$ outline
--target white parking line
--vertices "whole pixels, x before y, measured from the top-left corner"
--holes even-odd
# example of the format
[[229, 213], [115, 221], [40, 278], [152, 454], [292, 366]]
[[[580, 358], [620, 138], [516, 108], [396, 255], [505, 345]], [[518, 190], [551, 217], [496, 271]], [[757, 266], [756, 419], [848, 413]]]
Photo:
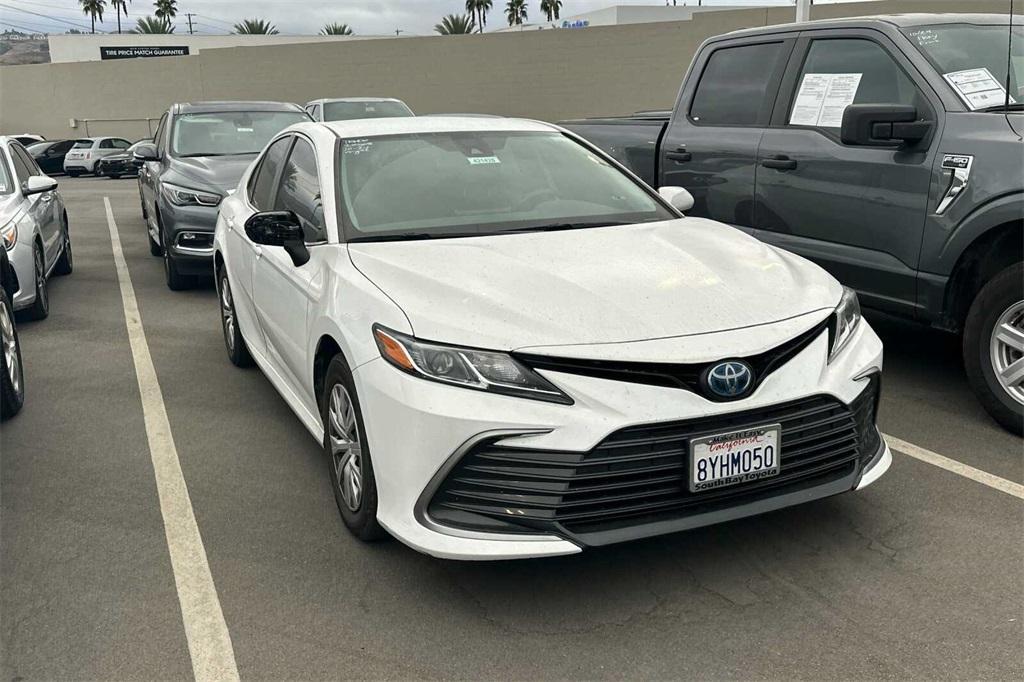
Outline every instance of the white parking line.
[[209, 567], [207, 558], [177, 454], [157, 377], [150, 353], [109, 198], [103, 197], [130, 345], [143, 407], [145, 425], [168, 547], [194, 675], [198, 682], [239, 679], [233, 648]]
[[1018, 498], [1024, 500], [1024, 485], [1019, 484], [975, 468], [887, 434], [883, 434], [891, 449], [903, 454], [936, 466]]

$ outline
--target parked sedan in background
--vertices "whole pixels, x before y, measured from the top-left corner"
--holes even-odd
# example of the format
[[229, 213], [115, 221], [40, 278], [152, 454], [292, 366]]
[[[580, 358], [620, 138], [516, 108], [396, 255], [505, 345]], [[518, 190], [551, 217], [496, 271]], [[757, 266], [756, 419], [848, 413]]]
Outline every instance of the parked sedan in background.
[[49, 304], [47, 285], [51, 274], [64, 275], [72, 273], [73, 261], [67, 215], [56, 181], [42, 173], [32, 157], [21, 144], [7, 137], [0, 136], [0, 238], [12, 264], [17, 283], [12, 302], [14, 310], [24, 310], [28, 319], [42, 319], [48, 316]]
[[296, 104], [276, 102], [201, 102], [174, 105], [162, 116], [153, 142], [137, 145], [134, 154], [143, 164], [139, 172], [139, 187], [142, 213], [147, 225], [151, 254], [163, 257], [167, 287], [173, 290], [186, 289], [198, 276], [212, 274], [213, 236], [219, 204], [236, 186], [244, 171], [271, 138], [284, 128], [301, 121], [309, 121], [308, 115]]
[[27, 151], [31, 154], [43, 172], [49, 175], [64, 173], [64, 162], [66, 155], [80, 140], [76, 139], [54, 140], [33, 143], [27, 147]]
[[150, 137], [136, 142], [123, 152], [104, 157], [97, 161], [95, 175], [117, 179], [123, 176], [137, 176], [142, 162], [135, 159], [134, 152], [141, 144], [153, 142]]
[[132, 143], [123, 138], [113, 137], [95, 137], [79, 139], [66, 155], [63, 166], [65, 173], [73, 177], [86, 173], [95, 173], [95, 165], [99, 159], [115, 154], [122, 153], [130, 147]]
[[892, 457], [875, 424], [883, 345], [859, 312], [856, 296], [818, 266], [716, 221], [682, 216], [694, 200], [682, 187], [662, 187], [659, 196], [610, 157], [562, 129], [540, 122], [487, 118], [421, 118], [296, 125], [274, 139], [221, 207], [215, 239], [218, 290], [227, 355], [238, 366], [256, 362], [322, 447], [340, 515], [354, 536], [371, 540], [386, 530], [419, 551], [447, 558], [484, 559], [548, 556], [721, 522], [863, 488], [888, 469]]
[[390, 98], [355, 97], [350, 98], [320, 99], [309, 102], [305, 108], [310, 117], [319, 122], [324, 122], [371, 118], [410, 117], [416, 115], [405, 103], [398, 99]]
[[40, 135], [24, 133], [20, 134], [10, 135], [11, 139], [17, 141], [23, 145], [27, 146], [38, 142], [45, 141], [45, 137]]
[[9, 260], [6, 249], [0, 248], [0, 421], [14, 416], [23, 406], [25, 396], [23, 367], [19, 340], [15, 322], [12, 300], [18, 288], [17, 279]]

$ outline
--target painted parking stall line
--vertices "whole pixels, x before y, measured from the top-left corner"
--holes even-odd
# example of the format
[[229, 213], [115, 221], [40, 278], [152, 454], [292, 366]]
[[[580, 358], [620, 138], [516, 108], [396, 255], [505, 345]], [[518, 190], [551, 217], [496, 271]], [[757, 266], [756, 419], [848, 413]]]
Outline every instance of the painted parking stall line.
[[970, 466], [887, 434], [883, 434], [890, 448], [900, 453], [949, 471], [1020, 499], [1024, 499], [1024, 485], [1019, 484]]
[[129, 341], [142, 402], [146, 431], [158, 492], [161, 513], [194, 675], [198, 682], [239, 680], [232, 643], [209, 567], [208, 561], [178, 457], [164, 403], [150, 352], [109, 198], [103, 197]]

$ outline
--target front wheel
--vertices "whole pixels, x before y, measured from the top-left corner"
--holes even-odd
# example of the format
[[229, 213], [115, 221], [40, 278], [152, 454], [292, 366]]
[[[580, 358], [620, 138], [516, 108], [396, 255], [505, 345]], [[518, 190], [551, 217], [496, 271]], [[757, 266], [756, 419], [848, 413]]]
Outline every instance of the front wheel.
[[161, 249], [163, 257], [163, 262], [165, 273], [165, 280], [168, 288], [173, 291], [179, 291], [187, 289], [192, 284], [192, 278], [180, 273], [177, 265], [169, 247], [170, 242], [166, 231], [162, 231], [161, 235], [164, 248]]
[[10, 418], [19, 412], [25, 402], [23, 367], [17, 330], [14, 324], [13, 307], [6, 291], [0, 288], [0, 419]]
[[61, 254], [55, 266], [54, 272], [56, 275], [63, 276], [71, 274], [73, 270], [73, 255], [66, 215], [62, 222], [62, 238], [63, 242]]
[[360, 540], [371, 541], [384, 537], [386, 533], [377, 521], [377, 492], [374, 473], [359, 403], [351, 372], [343, 357], [339, 354], [332, 359], [328, 367], [321, 399], [321, 414], [324, 427], [324, 447], [332, 487], [339, 512], [348, 530]]
[[1018, 263], [1003, 270], [985, 284], [972, 303], [965, 323], [963, 350], [966, 372], [973, 390], [986, 411], [1005, 428], [1018, 435], [1024, 434], [1024, 264]]
[[218, 276], [218, 290], [223, 333], [228, 356], [233, 365], [239, 367], [249, 367], [253, 365], [253, 361], [239, 327], [232, 291], [225, 266], [221, 267]]
[[47, 318], [49, 313], [48, 284], [45, 269], [45, 263], [42, 250], [37, 242], [34, 247], [34, 267], [35, 299], [33, 303], [25, 312], [26, 317], [31, 320], [41, 320]]

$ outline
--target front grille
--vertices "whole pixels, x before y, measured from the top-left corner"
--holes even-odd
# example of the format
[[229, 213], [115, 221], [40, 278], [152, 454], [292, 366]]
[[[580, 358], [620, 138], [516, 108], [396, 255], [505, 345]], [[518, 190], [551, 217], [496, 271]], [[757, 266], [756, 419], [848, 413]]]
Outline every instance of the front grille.
[[[878, 383], [875, 377], [850, 407], [829, 396], [816, 396], [766, 408], [701, 419], [629, 427], [611, 434], [593, 449], [584, 453], [512, 448], [487, 440], [475, 446], [455, 465], [434, 494], [428, 508], [431, 517], [438, 523], [474, 529], [553, 532], [570, 537], [687, 517], [835, 482], [852, 475], [877, 449], [878, 437], [874, 422]], [[774, 477], [696, 493], [688, 491], [689, 441], [695, 437], [772, 423], [782, 424], [780, 473]]]

